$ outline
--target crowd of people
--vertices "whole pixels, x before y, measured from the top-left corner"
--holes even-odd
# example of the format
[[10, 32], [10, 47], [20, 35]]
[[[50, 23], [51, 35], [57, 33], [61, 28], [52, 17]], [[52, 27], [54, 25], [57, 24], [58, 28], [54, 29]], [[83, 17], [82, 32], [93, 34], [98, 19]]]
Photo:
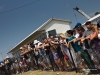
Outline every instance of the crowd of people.
[[[87, 73], [96, 73], [100, 71], [99, 68], [100, 70], [100, 20], [98, 20], [97, 24], [93, 24], [89, 21], [85, 23], [87, 30], [82, 27], [81, 23], [77, 23], [75, 27], [71, 30], [66, 30], [66, 34], [60, 33], [55, 36], [54, 36], [51, 34], [49, 34], [48, 38], [44, 37], [41, 42], [37, 40], [34, 40], [34, 42], [30, 42], [29, 44], [25, 45], [22, 47], [20, 47], [21, 51], [21, 55], [20, 59], [15, 59], [6, 69], [6, 65], [5, 67], [6, 71], [7, 71], [8, 75], [12, 74], [16, 74], [25, 72], [31, 70], [37, 70], [39, 69], [43, 71], [47, 71], [51, 70], [56, 71], [64, 71], [68, 72], [73, 71], [83, 71]], [[0, 70], [5, 68], [1, 68], [6, 64], [5, 62], [0, 64]], [[8, 72], [9, 71], [11, 72]]]

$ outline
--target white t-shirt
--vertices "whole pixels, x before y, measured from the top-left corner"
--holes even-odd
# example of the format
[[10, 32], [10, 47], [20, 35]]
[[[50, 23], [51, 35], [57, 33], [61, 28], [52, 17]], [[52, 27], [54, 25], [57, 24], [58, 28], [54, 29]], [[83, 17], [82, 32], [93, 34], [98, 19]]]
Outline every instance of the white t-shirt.
[[28, 44], [28, 50], [31, 50], [31, 48]]
[[21, 62], [19, 62], [19, 66], [22, 66], [24, 64]]
[[[38, 54], [38, 50], [34, 51], [35, 55], [37, 56]], [[37, 45], [35, 45], [35, 48], [39, 46]]]
[[77, 34], [73, 35], [77, 38], [79, 38], [79, 33], [75, 33]]

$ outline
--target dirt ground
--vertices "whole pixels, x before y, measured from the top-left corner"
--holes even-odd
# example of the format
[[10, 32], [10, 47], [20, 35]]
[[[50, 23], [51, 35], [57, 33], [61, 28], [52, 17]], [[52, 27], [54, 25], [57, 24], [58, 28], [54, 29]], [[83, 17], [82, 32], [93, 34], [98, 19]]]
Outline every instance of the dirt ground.
[[[42, 71], [39, 70], [35, 71], [29, 71], [22, 74], [18, 74], [21, 75], [87, 75], [83, 73], [70, 72], [59, 72], [47, 71]], [[100, 74], [91, 74], [94, 75], [100, 75]]]

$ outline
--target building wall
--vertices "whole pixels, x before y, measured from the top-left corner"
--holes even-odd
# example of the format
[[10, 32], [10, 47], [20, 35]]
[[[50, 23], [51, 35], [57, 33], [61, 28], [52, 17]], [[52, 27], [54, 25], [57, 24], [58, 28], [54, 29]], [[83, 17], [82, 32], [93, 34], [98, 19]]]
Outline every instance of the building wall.
[[[63, 21], [52, 20], [52, 21], [48, 23], [49, 24], [45, 26], [40, 29], [41, 30], [45, 30], [46, 32], [38, 36], [34, 39], [31, 41], [34, 41], [36, 39], [40, 41], [42, 41], [43, 36], [44, 37], [48, 37], [48, 32], [51, 32], [55, 34], [61, 33], [65, 33], [67, 30], [71, 29], [70, 24], [69, 22]], [[19, 50], [15, 52], [14, 55], [16, 58], [20, 57], [20, 55], [21, 51]]]
[[68, 30], [71, 29], [69, 22], [61, 21], [54, 20], [52, 21], [46, 26], [41, 29], [45, 29], [46, 31], [47, 32], [51, 30], [57, 29], [56, 30], [57, 35], [59, 33], [64, 33]]
[[[42, 42], [42, 38], [47, 37], [46, 33], [44, 33], [42, 34], [36, 38], [35, 39], [41, 42]], [[33, 40], [34, 42], [34, 39]]]
[[21, 53], [21, 50], [17, 50], [19, 51], [17, 51], [12, 55], [16, 58], [19, 58]]

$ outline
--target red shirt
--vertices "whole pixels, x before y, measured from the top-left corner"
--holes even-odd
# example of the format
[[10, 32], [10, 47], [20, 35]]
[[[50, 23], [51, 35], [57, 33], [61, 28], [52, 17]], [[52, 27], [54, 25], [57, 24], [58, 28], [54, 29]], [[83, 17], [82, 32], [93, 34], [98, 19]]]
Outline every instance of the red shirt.
[[26, 65], [26, 60], [22, 60], [23, 64]]

